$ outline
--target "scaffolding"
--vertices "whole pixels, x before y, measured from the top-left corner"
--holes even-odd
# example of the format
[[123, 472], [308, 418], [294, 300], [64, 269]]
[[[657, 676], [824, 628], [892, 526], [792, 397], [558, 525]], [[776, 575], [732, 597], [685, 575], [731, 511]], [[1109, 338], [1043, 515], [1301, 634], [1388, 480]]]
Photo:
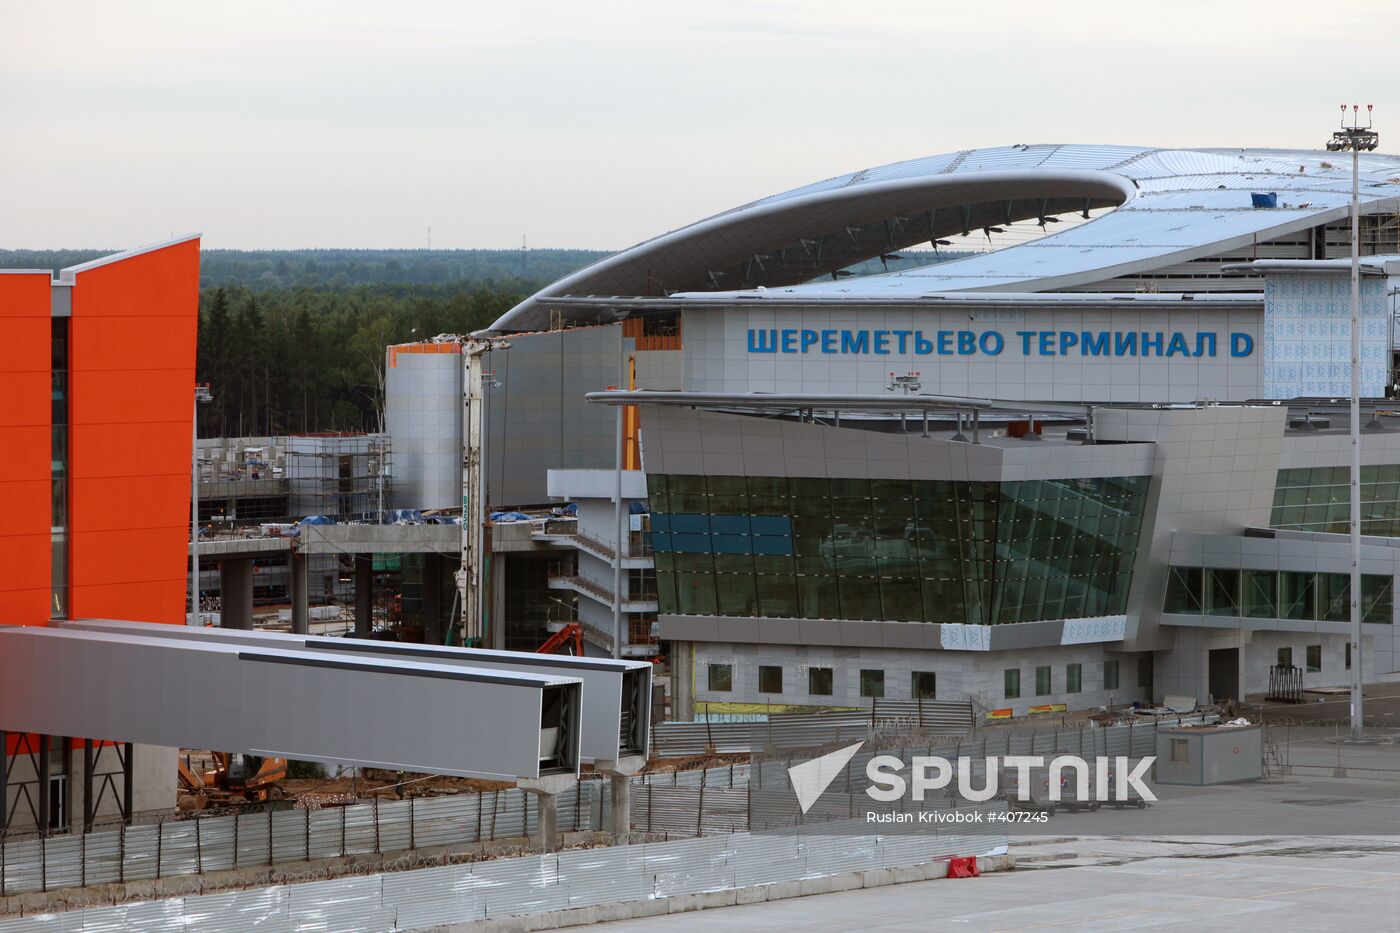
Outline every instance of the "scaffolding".
[[391, 496], [391, 443], [386, 435], [314, 434], [291, 436], [286, 439], [286, 473], [290, 486], [292, 512], [297, 516], [323, 515], [339, 521], [359, 519], [379, 522]]

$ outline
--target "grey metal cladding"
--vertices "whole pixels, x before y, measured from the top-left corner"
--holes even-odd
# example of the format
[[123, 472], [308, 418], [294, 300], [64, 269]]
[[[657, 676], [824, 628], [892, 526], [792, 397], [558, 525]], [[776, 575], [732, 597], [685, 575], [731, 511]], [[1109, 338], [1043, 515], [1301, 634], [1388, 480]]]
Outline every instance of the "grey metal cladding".
[[[8, 730], [83, 736], [172, 747], [214, 748], [319, 761], [505, 780], [534, 777], [540, 774], [541, 715], [545, 690], [581, 693], [578, 678], [536, 676], [373, 659], [329, 663], [326, 654], [303, 651], [249, 651], [228, 643], [134, 636], [128, 632], [13, 627], [0, 629], [0, 726]], [[581, 702], [568, 703], [576, 736]]]
[[[289, 663], [331, 663], [349, 667], [361, 660], [378, 659], [399, 663], [418, 662], [425, 674], [440, 666], [452, 669], [426, 675], [449, 676], [451, 671], [472, 670], [475, 677], [492, 677], [508, 682], [502, 671], [557, 678], [577, 678], [582, 684], [582, 706], [578, 749], [582, 761], [610, 761], [618, 759], [625, 674], [642, 675], [647, 683], [633, 700], [645, 707], [628, 711], [631, 717], [649, 721], [651, 663], [644, 661], [582, 658], [503, 651], [395, 643], [279, 633], [177, 626], [110, 620], [78, 620], [62, 623], [61, 628], [123, 633], [148, 637], [243, 646], [246, 657], [254, 647], [322, 653], [341, 660], [313, 662], [299, 658]], [[650, 751], [645, 737], [640, 754]]]

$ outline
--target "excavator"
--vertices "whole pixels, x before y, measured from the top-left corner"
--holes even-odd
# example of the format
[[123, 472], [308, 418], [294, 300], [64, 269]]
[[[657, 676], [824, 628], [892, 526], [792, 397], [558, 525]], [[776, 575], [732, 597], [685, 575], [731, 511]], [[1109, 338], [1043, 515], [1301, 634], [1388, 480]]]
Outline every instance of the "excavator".
[[191, 770], [184, 761], [178, 761], [179, 782], [185, 794], [180, 801], [180, 809], [202, 809], [208, 806], [224, 806], [260, 803], [283, 798], [284, 790], [278, 783], [287, 777], [287, 759], [278, 757], [267, 757], [221, 752], [212, 752], [214, 768], [200, 773]]

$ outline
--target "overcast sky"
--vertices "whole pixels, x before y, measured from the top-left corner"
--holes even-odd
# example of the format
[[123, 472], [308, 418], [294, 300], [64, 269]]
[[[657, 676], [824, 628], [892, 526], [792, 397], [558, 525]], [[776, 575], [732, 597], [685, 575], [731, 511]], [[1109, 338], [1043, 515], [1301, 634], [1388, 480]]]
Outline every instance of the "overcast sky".
[[932, 0], [799, 0], [420, 2], [286, 0], [77, 2], [0, 0], [0, 248], [127, 247], [199, 229], [210, 248], [405, 247], [440, 247], [546, 246], [615, 249], [759, 197], [851, 170], [955, 149], [1026, 142], [1108, 142], [1153, 145], [1316, 147], [1330, 134], [1342, 101], [1374, 102], [1385, 151], [1386, 126], [1400, 127], [1400, 59], [1394, 53], [1400, 9], [1395, 0], [1176, 0], [1169, 2], [990, 0], [954, 4]]

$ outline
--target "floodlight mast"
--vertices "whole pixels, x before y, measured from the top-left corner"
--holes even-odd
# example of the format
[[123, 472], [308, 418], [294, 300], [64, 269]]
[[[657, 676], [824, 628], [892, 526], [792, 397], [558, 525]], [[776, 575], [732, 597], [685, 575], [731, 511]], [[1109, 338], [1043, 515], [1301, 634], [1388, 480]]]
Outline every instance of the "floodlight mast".
[[1363, 736], [1363, 669], [1361, 627], [1360, 436], [1359, 408], [1360, 380], [1359, 291], [1360, 272], [1359, 255], [1359, 155], [1361, 151], [1372, 151], [1378, 147], [1378, 135], [1372, 127], [1372, 104], [1367, 105], [1368, 124], [1362, 128], [1359, 123], [1359, 105], [1352, 104], [1351, 125], [1346, 126], [1347, 106], [1342, 104], [1342, 126], [1325, 145], [1329, 152], [1351, 151], [1352, 155], [1351, 254], [1350, 275], [1350, 349], [1351, 353], [1350, 424], [1349, 528], [1351, 557], [1349, 590], [1350, 604], [1351, 695], [1350, 710], [1350, 737], [1357, 741]]

